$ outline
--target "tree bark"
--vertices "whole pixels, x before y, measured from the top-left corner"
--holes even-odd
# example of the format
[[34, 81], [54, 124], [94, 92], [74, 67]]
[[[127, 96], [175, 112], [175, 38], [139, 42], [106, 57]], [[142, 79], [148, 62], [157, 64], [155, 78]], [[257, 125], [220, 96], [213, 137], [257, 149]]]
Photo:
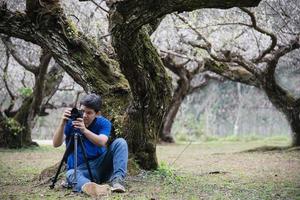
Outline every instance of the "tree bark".
[[[294, 99], [290, 96], [284, 92], [284, 93], [276, 91], [276, 92], [265, 89], [265, 91], [269, 99], [276, 108], [284, 114], [291, 128], [292, 135], [292, 146], [300, 146], [300, 106], [296, 103], [300, 101], [298, 99], [298, 101]], [[278, 84], [277, 87], [279, 87]]]
[[[162, 119], [168, 105], [170, 98], [170, 80], [166, 73], [166, 72], [158, 54], [152, 44], [147, 29], [143, 28], [135, 33], [128, 35], [126, 24], [121, 24], [117, 21], [111, 20], [112, 33], [113, 45], [120, 60], [120, 66], [123, 73], [129, 82], [134, 100], [130, 106], [126, 123], [124, 124], [125, 136], [128, 142], [129, 148], [140, 166], [145, 169], [156, 169], [158, 164], [156, 154], [156, 145], [159, 131]], [[121, 13], [117, 11], [111, 14], [112, 19]]]
[[178, 86], [174, 92], [169, 108], [166, 113], [166, 116], [164, 117], [162, 129], [160, 132], [160, 136], [161, 140], [165, 142], [173, 143], [175, 142], [173, 137], [171, 134], [171, 129], [179, 109], [181, 104], [188, 93], [188, 88], [184, 87], [181, 79], [179, 82], [178, 80]]
[[280, 57], [275, 56], [275, 57], [268, 62], [268, 66], [263, 80], [262, 81], [263, 88], [267, 95], [269, 99], [276, 108], [284, 114], [287, 120], [290, 125], [292, 133], [292, 146], [300, 146], [300, 97], [299, 99], [295, 99], [289, 92], [285, 90], [279, 85], [277, 83], [274, 75], [277, 64]]
[[169, 55], [163, 58], [163, 62], [166, 68], [170, 70], [180, 78], [177, 82], [177, 87], [174, 92], [171, 101], [167, 110], [164, 117], [163, 116], [162, 126], [160, 130], [160, 139], [165, 142], [174, 143], [174, 139], [171, 134], [171, 129], [174, 122], [176, 116], [181, 104], [187, 95], [188, 95], [191, 88], [191, 81], [193, 78], [192, 74], [185, 68], [184, 64], [176, 64], [170, 56]]
[[298, 108], [296, 108], [287, 114], [286, 115], [289, 123], [291, 127], [292, 133], [292, 146], [296, 146], [299, 147], [300, 145], [300, 109]]

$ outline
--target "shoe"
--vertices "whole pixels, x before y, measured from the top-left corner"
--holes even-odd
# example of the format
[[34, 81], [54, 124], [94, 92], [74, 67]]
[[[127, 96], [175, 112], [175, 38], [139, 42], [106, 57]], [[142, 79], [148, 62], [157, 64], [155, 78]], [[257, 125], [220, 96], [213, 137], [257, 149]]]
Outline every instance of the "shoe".
[[111, 191], [113, 192], [122, 193], [126, 192], [125, 188], [121, 183], [121, 181], [117, 179], [118, 180], [113, 180], [111, 184]]
[[72, 188], [72, 184], [71, 186], [67, 181], [62, 181], [61, 184], [62, 187], [65, 188], [69, 189]]
[[82, 192], [83, 192], [88, 195], [92, 197], [107, 196], [111, 193], [110, 188], [110, 186], [106, 184], [102, 185], [97, 184], [93, 182], [88, 182], [82, 186]]

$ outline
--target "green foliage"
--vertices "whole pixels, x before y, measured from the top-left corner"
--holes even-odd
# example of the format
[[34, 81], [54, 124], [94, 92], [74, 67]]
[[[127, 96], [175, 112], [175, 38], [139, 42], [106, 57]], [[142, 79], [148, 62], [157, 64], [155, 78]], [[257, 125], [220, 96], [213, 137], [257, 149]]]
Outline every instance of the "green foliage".
[[25, 98], [31, 95], [33, 92], [32, 88], [27, 87], [23, 87], [18, 90], [18, 91], [23, 98]]
[[18, 123], [20, 122], [18, 122], [13, 118], [7, 118], [5, 122], [5, 128], [8, 128], [6, 129], [11, 130], [9, 131], [15, 135], [15, 136], [21, 133], [24, 129], [25, 128]]
[[165, 161], [161, 161], [159, 165], [159, 166], [156, 171], [152, 174], [154, 177], [155, 178], [159, 177], [164, 180], [166, 184], [178, 185], [183, 179], [183, 177], [176, 174], [176, 170], [166, 162]]
[[160, 163], [158, 168], [156, 172], [161, 176], [166, 177], [171, 177], [175, 176], [174, 169], [169, 165], [165, 162], [164, 161], [160, 161], [162, 162]]

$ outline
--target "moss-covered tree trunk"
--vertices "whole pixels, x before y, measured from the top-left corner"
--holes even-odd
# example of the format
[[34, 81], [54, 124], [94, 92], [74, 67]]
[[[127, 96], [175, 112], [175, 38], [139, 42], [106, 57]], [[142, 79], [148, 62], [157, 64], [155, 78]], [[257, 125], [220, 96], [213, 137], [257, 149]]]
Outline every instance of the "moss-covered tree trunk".
[[[128, 111], [128, 116], [124, 124], [125, 136], [128, 142], [130, 151], [134, 156], [140, 166], [145, 169], [153, 169], [157, 168], [156, 146], [159, 130], [162, 122], [162, 118], [168, 106], [170, 98], [170, 81], [158, 54], [152, 44], [147, 30], [145, 27], [133, 33], [127, 32], [126, 24], [119, 24], [119, 21], [109, 21], [113, 27], [112, 31], [113, 45], [117, 53], [120, 60], [120, 66], [123, 73], [129, 82], [133, 96], [133, 100]], [[115, 12], [117, 13], [111, 13], [112, 17], [121, 13]]]

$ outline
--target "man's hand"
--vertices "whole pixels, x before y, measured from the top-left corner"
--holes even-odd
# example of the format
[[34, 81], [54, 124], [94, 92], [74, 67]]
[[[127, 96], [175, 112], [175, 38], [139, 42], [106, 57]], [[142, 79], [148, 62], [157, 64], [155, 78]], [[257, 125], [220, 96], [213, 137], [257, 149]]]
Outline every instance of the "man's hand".
[[65, 109], [65, 110], [62, 117], [63, 122], [67, 122], [65, 121], [69, 120], [70, 115], [71, 117], [71, 112], [72, 108], [69, 108]]
[[82, 118], [77, 118], [76, 121], [73, 121], [72, 124], [74, 128], [76, 128], [80, 129], [81, 132], [84, 133], [86, 129], [84, 122]]
[[65, 109], [63, 114], [59, 125], [55, 131], [53, 138], [53, 145], [54, 147], [58, 147], [62, 145], [64, 136], [64, 128], [67, 121], [71, 115], [71, 108], [66, 108], [68, 109]]

